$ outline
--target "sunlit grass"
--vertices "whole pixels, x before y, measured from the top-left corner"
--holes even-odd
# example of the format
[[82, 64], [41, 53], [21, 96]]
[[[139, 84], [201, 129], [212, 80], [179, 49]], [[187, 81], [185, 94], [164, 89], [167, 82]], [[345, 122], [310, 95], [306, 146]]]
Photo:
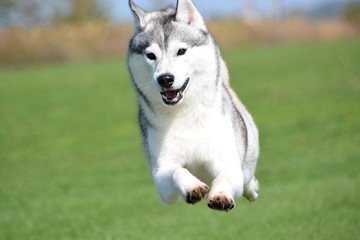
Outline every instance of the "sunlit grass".
[[253, 115], [260, 129], [261, 143], [261, 154], [257, 174], [262, 186], [260, 198], [253, 204], [241, 199], [233, 211], [226, 214], [209, 210], [204, 202], [192, 207], [181, 202], [169, 207], [160, 204], [142, 151], [140, 138], [136, 123], [136, 101], [127, 73], [125, 61], [117, 59], [95, 63], [10, 70], [0, 69], [0, 239], [317, 239], [357, 239], [360, 234], [359, 194], [360, 144], [360, 43], [353, 41], [330, 43], [314, 43], [244, 49], [224, 53], [232, 78], [232, 84]]

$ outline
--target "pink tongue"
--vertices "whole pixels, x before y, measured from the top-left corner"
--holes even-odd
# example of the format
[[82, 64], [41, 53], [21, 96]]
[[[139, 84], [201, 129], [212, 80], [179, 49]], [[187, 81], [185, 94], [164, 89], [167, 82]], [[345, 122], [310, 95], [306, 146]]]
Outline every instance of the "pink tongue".
[[177, 91], [168, 91], [164, 93], [166, 94], [165, 95], [167, 99], [175, 99], [177, 96]]

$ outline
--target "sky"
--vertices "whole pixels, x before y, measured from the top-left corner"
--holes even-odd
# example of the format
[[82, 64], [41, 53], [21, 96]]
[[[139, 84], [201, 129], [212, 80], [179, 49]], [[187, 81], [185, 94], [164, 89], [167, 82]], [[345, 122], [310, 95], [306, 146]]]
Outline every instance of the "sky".
[[[244, 0], [193, 0], [199, 10], [203, 16], [207, 19], [211, 16], [238, 16], [242, 9]], [[286, 11], [291, 11], [297, 9], [305, 10], [309, 10], [320, 5], [325, 3], [340, 2], [345, 2], [351, 0], [279, 0], [283, 2], [283, 5]], [[110, 3], [113, 18], [115, 22], [127, 21], [131, 21], [132, 17], [129, 9], [127, 0], [106, 0]], [[136, 4], [140, 6], [146, 10], [154, 10], [154, 2], [163, 3], [164, 7], [169, 5], [174, 6], [176, 5], [176, 0], [160, 0], [156, 1], [152, 0], [133, 0]], [[267, 14], [272, 7], [271, 3], [275, 0], [252, 0], [256, 6], [262, 13]]]
[[[274, 8], [272, 4], [276, 2], [282, 3], [283, 14], [275, 14], [278, 16], [301, 10], [310, 10], [327, 3], [343, 3], [353, 1], [360, 2], [360, 0], [193, 0], [201, 14], [206, 20], [217, 18], [218, 19], [240, 17], [244, 12], [244, 2], [251, 2], [262, 16], [274, 16], [273, 12]], [[70, 0], [58, 1], [60, 0], [47, 0], [41, 6], [43, 7], [38, 20], [34, 23], [30, 22], [26, 15], [22, 15], [17, 12], [9, 15], [10, 21], [6, 20], [6, 18], [2, 18], [0, 13], [0, 31], [6, 26], [6, 22], [10, 22], [16, 26], [28, 27], [38, 24], [46, 25], [51, 23], [54, 11], [67, 12], [71, 7]], [[109, 16], [112, 23], [132, 22], [133, 18], [130, 10], [128, 6], [128, 0], [96, 0], [104, 4], [104, 10]], [[134, 2], [145, 10], [150, 11], [176, 5], [177, 0], [133, 0]], [[41, 3], [42, 0], [36, 0]]]

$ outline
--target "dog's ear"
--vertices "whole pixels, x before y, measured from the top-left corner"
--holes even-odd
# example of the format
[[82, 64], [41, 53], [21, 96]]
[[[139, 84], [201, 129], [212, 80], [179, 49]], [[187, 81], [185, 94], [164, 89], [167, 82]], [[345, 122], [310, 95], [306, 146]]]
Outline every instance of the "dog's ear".
[[145, 11], [138, 6], [131, 0], [129, 0], [129, 6], [131, 10], [134, 17], [136, 27], [139, 29], [143, 28], [145, 25], [145, 16], [148, 14]]
[[206, 30], [205, 22], [194, 4], [191, 0], [178, 0], [176, 10], [176, 20], [182, 22], [183, 22], [191, 26], [204, 30]]

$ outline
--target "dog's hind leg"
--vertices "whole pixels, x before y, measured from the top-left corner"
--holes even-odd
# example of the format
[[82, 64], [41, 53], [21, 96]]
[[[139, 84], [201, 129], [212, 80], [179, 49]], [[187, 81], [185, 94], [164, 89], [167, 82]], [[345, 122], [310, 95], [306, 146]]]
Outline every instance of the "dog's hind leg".
[[259, 181], [254, 176], [247, 185], [245, 185], [244, 191], [243, 195], [250, 201], [252, 202], [256, 200], [258, 198], [260, 187]]

